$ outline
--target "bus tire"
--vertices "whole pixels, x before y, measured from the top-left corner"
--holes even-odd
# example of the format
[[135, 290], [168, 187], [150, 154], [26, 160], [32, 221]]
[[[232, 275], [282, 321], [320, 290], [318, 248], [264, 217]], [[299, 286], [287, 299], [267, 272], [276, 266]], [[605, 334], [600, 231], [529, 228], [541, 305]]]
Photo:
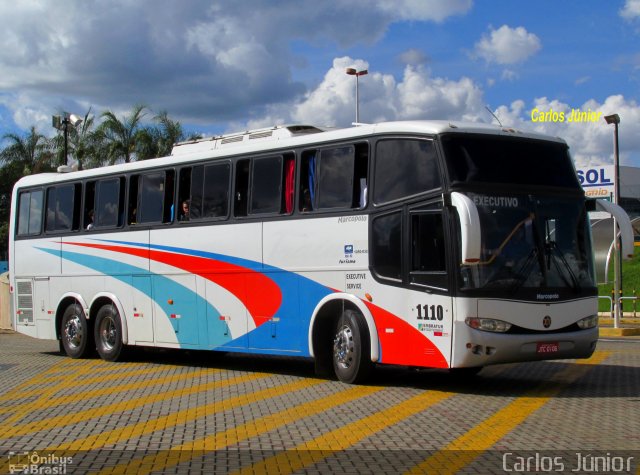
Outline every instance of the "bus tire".
[[361, 314], [353, 310], [345, 309], [337, 322], [333, 346], [333, 365], [336, 376], [342, 382], [351, 384], [363, 382], [374, 367], [370, 359], [370, 345], [366, 323]]
[[122, 327], [119, 314], [114, 305], [110, 304], [105, 304], [97, 311], [94, 329], [94, 333], [97, 351], [101, 358], [106, 361], [117, 361], [123, 357], [124, 353], [124, 346], [122, 336]]
[[88, 357], [91, 350], [91, 337], [88, 322], [80, 305], [73, 303], [68, 306], [65, 310], [61, 320], [60, 335], [61, 347], [66, 355], [75, 359]]

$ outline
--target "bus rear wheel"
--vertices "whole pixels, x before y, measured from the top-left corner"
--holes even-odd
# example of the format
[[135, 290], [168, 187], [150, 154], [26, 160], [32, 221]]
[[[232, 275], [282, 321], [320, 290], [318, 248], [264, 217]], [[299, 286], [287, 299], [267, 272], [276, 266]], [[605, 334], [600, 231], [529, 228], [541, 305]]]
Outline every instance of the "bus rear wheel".
[[60, 331], [60, 337], [61, 347], [68, 356], [75, 359], [87, 357], [91, 350], [91, 337], [87, 320], [81, 307], [76, 303], [67, 306], [62, 317]]
[[347, 383], [360, 383], [368, 376], [371, 371], [373, 364], [370, 359], [370, 345], [366, 323], [360, 313], [352, 310], [345, 310], [337, 322], [334, 338], [333, 347], [333, 365], [335, 374], [340, 381]]
[[124, 346], [122, 338], [122, 328], [119, 314], [114, 305], [108, 304], [101, 307], [98, 311], [95, 322], [94, 333], [97, 351], [101, 358], [106, 361], [116, 361], [122, 358], [124, 351]]

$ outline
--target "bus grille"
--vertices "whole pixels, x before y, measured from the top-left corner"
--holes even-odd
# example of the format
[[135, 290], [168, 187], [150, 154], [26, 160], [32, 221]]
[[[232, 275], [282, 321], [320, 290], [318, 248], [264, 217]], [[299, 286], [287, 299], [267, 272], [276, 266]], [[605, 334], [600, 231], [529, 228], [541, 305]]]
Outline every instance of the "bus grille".
[[18, 324], [22, 324], [33, 323], [33, 294], [32, 281], [30, 280], [16, 281], [17, 293], [17, 307]]

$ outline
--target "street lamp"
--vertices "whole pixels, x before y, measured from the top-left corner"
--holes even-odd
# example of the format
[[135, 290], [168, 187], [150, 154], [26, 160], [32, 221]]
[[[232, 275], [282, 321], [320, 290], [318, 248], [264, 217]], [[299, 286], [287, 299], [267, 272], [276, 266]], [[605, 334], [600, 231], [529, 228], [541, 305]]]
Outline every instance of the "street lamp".
[[58, 130], [63, 131], [64, 137], [64, 149], [62, 161], [61, 165], [67, 165], [68, 132], [68, 126], [77, 127], [82, 123], [83, 119], [76, 115], [65, 112], [63, 116], [52, 116], [52, 126]]
[[362, 70], [358, 71], [354, 68], [346, 68], [346, 74], [355, 76], [356, 82], [356, 120], [355, 118], [356, 123], [359, 123], [359, 101], [358, 80], [359, 76], [363, 76], [368, 74], [368, 70]]
[[[621, 312], [622, 280], [621, 265], [621, 248], [618, 236], [617, 223], [614, 216], [614, 308], [614, 328], [619, 328], [620, 324]], [[620, 206], [619, 157], [618, 130], [620, 119], [619, 114], [614, 114], [603, 117], [607, 124], [614, 124], [614, 180], [615, 184], [614, 189], [614, 203]]]

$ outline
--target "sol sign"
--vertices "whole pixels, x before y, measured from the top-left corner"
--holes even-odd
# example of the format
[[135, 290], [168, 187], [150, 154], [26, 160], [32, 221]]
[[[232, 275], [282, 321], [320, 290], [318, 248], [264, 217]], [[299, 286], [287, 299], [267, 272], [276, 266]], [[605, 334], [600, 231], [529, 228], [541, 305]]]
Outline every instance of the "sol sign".
[[607, 166], [602, 166], [583, 169], [577, 169], [577, 174], [580, 184], [583, 188], [587, 197], [596, 198], [611, 197], [614, 193], [615, 182], [614, 177], [614, 166], [611, 165]]

